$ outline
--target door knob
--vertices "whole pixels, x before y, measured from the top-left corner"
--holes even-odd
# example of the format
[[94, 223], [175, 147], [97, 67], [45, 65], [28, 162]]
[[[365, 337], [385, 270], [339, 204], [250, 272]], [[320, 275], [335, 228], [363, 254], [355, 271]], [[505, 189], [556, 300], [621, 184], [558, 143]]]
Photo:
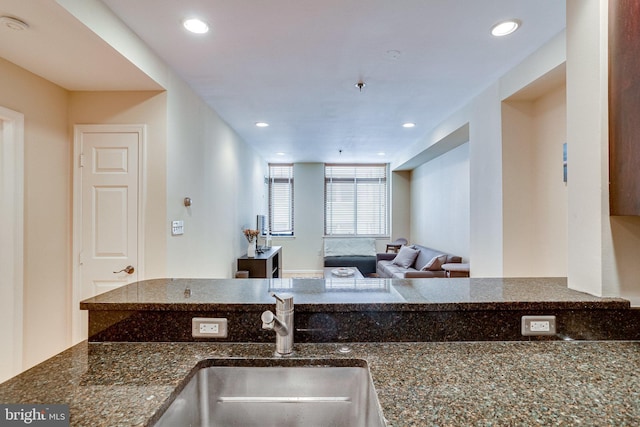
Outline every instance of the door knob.
[[115, 271], [112, 273], [116, 274], [119, 273], [124, 272], [130, 275], [134, 273], [135, 269], [133, 266], [129, 265], [119, 271]]

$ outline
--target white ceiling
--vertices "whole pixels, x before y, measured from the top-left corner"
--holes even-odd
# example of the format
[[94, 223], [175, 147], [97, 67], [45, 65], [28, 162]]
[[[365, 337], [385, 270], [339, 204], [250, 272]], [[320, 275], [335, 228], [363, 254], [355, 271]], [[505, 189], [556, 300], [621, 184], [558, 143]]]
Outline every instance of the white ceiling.
[[[399, 150], [419, 141], [435, 126], [565, 27], [565, 0], [401, 0], [101, 0], [201, 95], [231, 126], [268, 161], [349, 162], [389, 162]], [[29, 34], [10, 35], [30, 39], [5, 41], [7, 30], [0, 28], [0, 55], [71, 90], [154, 89], [158, 87], [138, 70], [50, 0], [0, 0], [0, 15], [9, 13], [30, 22]], [[519, 18], [523, 23], [520, 31], [499, 40], [488, 34], [492, 25], [505, 18]], [[189, 35], [181, 26], [182, 19], [196, 15], [210, 23], [211, 31], [205, 35]], [[86, 72], [74, 74], [69, 65], [85, 63]], [[400, 127], [406, 120], [417, 123], [413, 130]], [[32, 30], [54, 29], [58, 32], [30, 34]], [[269, 128], [254, 127], [259, 120], [271, 123]], [[361, 93], [354, 85], [361, 80], [367, 84]], [[90, 56], [81, 57], [69, 58], [79, 51]]]

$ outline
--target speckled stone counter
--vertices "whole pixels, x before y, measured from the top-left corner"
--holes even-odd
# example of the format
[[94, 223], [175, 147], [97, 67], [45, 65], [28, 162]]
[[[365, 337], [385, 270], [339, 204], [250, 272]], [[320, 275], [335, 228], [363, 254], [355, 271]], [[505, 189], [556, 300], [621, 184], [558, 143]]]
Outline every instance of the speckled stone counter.
[[[223, 342], [271, 342], [272, 334], [257, 327], [262, 311], [273, 308], [274, 301], [269, 292], [287, 292], [294, 295], [295, 309], [295, 338], [297, 342], [327, 342], [452, 341], [558, 339], [607, 340], [640, 339], [640, 310], [630, 309], [629, 301], [617, 298], [600, 298], [568, 289], [564, 278], [481, 279], [471, 278], [395, 280], [379, 279], [330, 278], [324, 279], [158, 279], [134, 283], [82, 302], [80, 307], [89, 311], [89, 340], [93, 342], [114, 341], [199, 341], [191, 336], [191, 318], [196, 317], [222, 317], [228, 319], [229, 335]], [[522, 315], [556, 315], [558, 335], [551, 337], [522, 337], [520, 324]]]
[[[392, 343], [347, 343], [352, 351], [346, 355], [336, 351], [345, 344], [295, 344], [295, 358], [363, 359], [367, 361], [375, 385], [382, 410], [389, 426], [496, 426], [569, 425], [636, 426], [640, 421], [640, 342], [579, 342], [556, 341], [548, 342]], [[0, 385], [0, 403], [70, 404], [71, 426], [150, 426], [186, 382], [198, 362], [205, 359], [233, 358], [272, 359], [274, 344], [166, 343], [82, 343]]]

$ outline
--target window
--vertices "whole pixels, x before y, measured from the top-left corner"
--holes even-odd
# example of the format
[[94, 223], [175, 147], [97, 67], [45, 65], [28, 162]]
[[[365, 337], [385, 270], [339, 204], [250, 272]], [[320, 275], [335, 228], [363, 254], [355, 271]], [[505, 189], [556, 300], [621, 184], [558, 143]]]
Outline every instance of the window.
[[325, 235], [382, 236], [387, 236], [388, 212], [387, 165], [335, 165], [325, 164]]
[[269, 164], [269, 227], [272, 235], [281, 236], [293, 236], [294, 224], [293, 201], [294, 196], [293, 187], [293, 165], [289, 164]]

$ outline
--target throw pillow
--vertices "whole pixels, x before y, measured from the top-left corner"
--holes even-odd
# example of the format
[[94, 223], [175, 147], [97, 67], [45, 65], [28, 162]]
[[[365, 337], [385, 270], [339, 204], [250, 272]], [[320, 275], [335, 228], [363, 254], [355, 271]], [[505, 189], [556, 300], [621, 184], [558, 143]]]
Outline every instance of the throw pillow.
[[414, 263], [418, 255], [419, 251], [411, 246], [402, 246], [400, 250], [396, 256], [393, 260], [392, 263], [399, 266], [403, 268], [407, 268], [411, 267]]
[[442, 265], [446, 262], [447, 256], [448, 255], [439, 255], [441, 256], [436, 256], [431, 259], [426, 265], [422, 267], [421, 271], [437, 271], [442, 269]]

